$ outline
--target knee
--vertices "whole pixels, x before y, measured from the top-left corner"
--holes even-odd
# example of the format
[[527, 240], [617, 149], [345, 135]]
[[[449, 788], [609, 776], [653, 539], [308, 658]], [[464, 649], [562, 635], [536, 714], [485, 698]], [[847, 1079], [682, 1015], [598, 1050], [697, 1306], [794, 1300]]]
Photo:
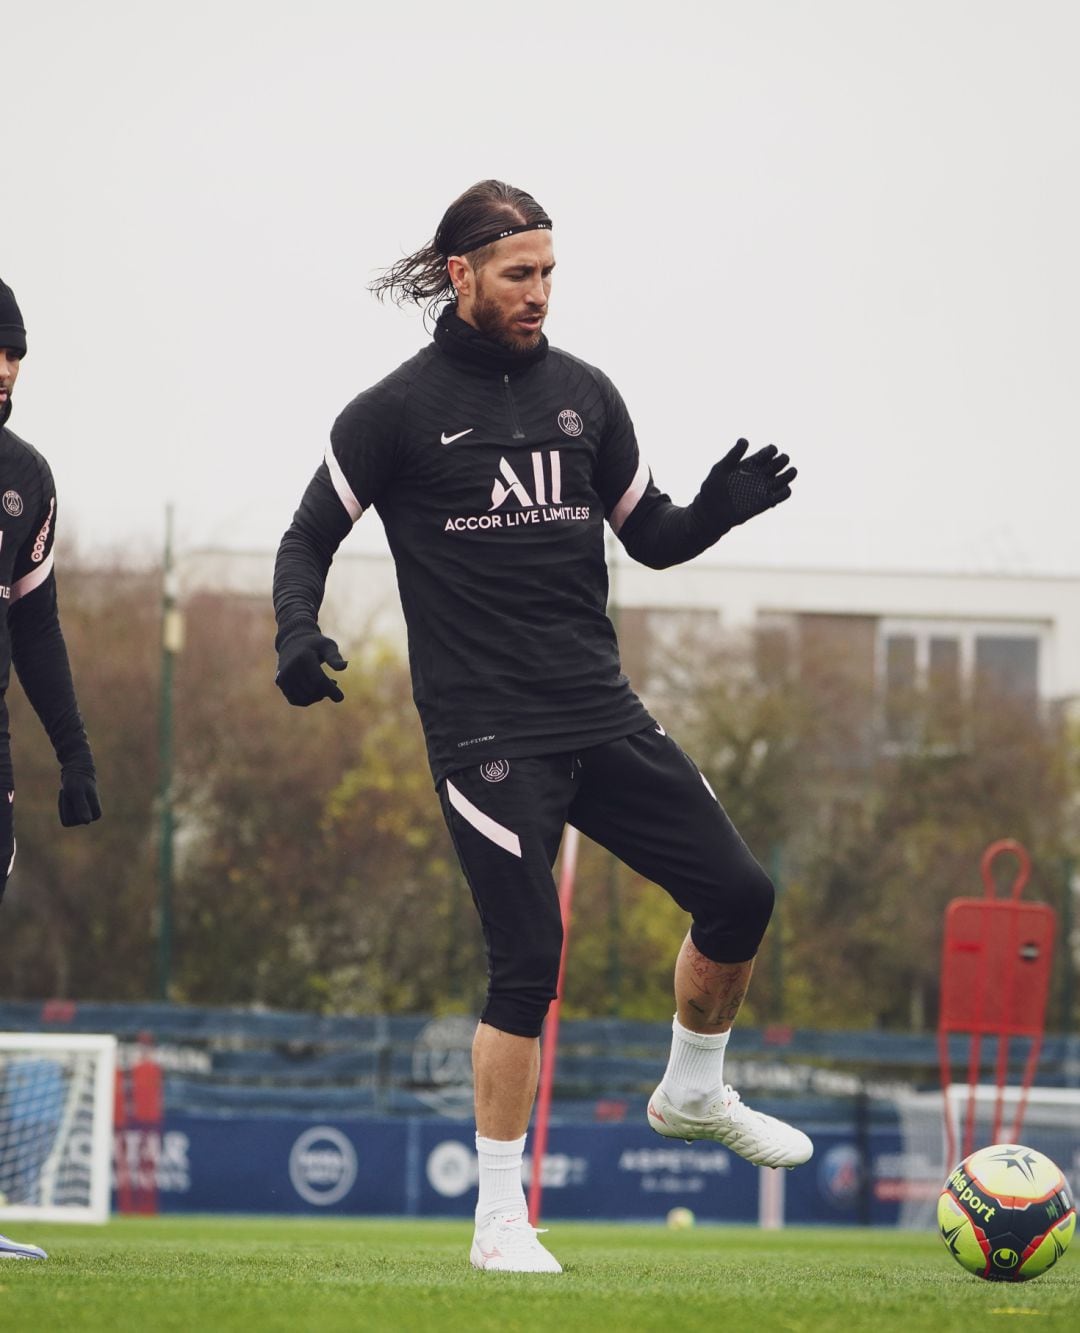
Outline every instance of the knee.
[[548, 939], [530, 941], [528, 948], [519, 950], [497, 963], [493, 960], [486, 1003], [480, 1020], [512, 1035], [538, 1037], [550, 1004], [556, 996], [562, 941], [561, 924], [557, 932], [548, 932]]
[[480, 1021], [509, 1034], [522, 1037], [539, 1037], [548, 1008], [554, 996], [523, 991], [495, 992], [489, 991], [487, 1000], [480, 1016]]
[[775, 906], [776, 892], [775, 887], [770, 877], [759, 864], [755, 861], [745, 874], [741, 888], [741, 899], [748, 922], [757, 930], [759, 942], [768, 925]]
[[706, 957], [718, 962], [738, 962], [755, 956], [768, 926], [775, 904], [775, 888], [769, 876], [757, 862], [749, 858], [732, 877], [726, 877], [723, 896], [717, 899], [711, 911], [695, 918], [691, 933], [695, 944]]

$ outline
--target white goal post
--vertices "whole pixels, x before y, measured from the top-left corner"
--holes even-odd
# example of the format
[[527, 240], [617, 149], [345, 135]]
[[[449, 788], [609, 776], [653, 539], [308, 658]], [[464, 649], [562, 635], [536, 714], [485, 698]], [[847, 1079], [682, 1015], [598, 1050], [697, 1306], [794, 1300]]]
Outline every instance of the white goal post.
[[0, 1032], [0, 1225], [10, 1220], [105, 1222], [109, 1217], [112, 1182], [116, 1038], [110, 1035], [68, 1035]]
[[[911, 1093], [897, 1100], [902, 1142], [902, 1194], [898, 1226], [923, 1230], [935, 1224], [937, 1198], [956, 1162], [945, 1162], [944, 1098], [941, 1091]], [[1074, 1188], [1080, 1183], [1080, 1090], [1034, 1086], [1029, 1089], [1019, 1139], [1027, 1146], [1045, 1154], [1059, 1166]], [[996, 1085], [976, 1085], [973, 1147], [977, 1149], [991, 1144], [998, 1091]], [[953, 1122], [955, 1144], [962, 1145], [970, 1089], [968, 1084], [951, 1084], [948, 1091], [948, 1103]], [[1005, 1088], [999, 1141], [1009, 1141], [1021, 1093], [1018, 1087]], [[962, 1146], [956, 1147], [957, 1160], [962, 1156]]]

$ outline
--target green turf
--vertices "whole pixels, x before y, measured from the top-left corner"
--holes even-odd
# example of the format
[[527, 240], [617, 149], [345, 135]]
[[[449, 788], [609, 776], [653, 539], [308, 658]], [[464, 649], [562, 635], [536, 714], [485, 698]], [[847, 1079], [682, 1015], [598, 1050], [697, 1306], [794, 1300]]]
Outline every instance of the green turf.
[[178, 1329], [188, 1333], [334, 1333], [361, 1330], [497, 1330], [501, 1333], [622, 1333], [654, 1329], [674, 1333], [787, 1333], [804, 1330], [964, 1330], [1009, 1327], [1076, 1330], [1080, 1325], [1080, 1256], [1068, 1254], [1051, 1273], [1024, 1285], [991, 1284], [966, 1276], [935, 1236], [882, 1231], [795, 1229], [770, 1234], [746, 1228], [706, 1227], [676, 1233], [657, 1226], [553, 1224], [546, 1241], [565, 1267], [562, 1277], [475, 1273], [466, 1262], [470, 1231], [465, 1223], [319, 1219], [171, 1218], [117, 1220], [102, 1228], [8, 1225], [15, 1236], [50, 1250], [49, 1261], [0, 1263], [0, 1329], [5, 1333], [155, 1333]]

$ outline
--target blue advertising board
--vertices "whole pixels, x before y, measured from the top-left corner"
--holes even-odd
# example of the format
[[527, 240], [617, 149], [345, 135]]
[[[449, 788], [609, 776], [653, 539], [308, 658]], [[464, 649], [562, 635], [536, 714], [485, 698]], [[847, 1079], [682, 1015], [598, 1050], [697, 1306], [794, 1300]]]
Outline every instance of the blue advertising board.
[[[128, 1160], [141, 1159], [156, 1178], [160, 1209], [167, 1212], [244, 1212], [469, 1217], [474, 1207], [477, 1173], [472, 1127], [440, 1117], [327, 1119], [323, 1121], [277, 1117], [224, 1117], [168, 1114], [162, 1131], [125, 1131], [146, 1136], [141, 1144], [129, 1143]], [[673, 1206], [689, 1207], [701, 1221], [752, 1223], [758, 1220], [762, 1172], [719, 1144], [669, 1142], [655, 1136], [644, 1124], [559, 1124], [551, 1127], [543, 1178], [545, 1218], [662, 1220]], [[783, 1217], [790, 1223], [895, 1223], [899, 1202], [888, 1181], [862, 1179], [861, 1156], [850, 1134], [835, 1129], [815, 1132], [815, 1157], [805, 1166], [783, 1174]], [[896, 1131], [874, 1130], [869, 1141], [871, 1167], [896, 1161], [899, 1145]], [[526, 1181], [532, 1164], [526, 1157]]]
[[[572, 1219], [662, 1219], [673, 1206], [689, 1206], [702, 1219], [748, 1222], [757, 1220], [758, 1170], [716, 1143], [681, 1144], [663, 1141], [645, 1126], [618, 1124], [553, 1126], [550, 1131], [543, 1178], [545, 1216]], [[477, 1174], [471, 1131], [446, 1128], [445, 1123], [425, 1122], [421, 1131], [421, 1154], [425, 1173], [420, 1188], [421, 1215], [456, 1216], [473, 1209]], [[531, 1162], [527, 1157], [526, 1181], [530, 1177]]]

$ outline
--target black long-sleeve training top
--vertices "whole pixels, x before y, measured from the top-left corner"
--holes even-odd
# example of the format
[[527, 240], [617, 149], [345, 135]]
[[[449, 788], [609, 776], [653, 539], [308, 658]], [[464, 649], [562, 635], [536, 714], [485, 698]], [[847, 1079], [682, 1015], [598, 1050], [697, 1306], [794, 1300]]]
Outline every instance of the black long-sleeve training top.
[[0, 422], [0, 605], [0, 789], [13, 790], [6, 694], [13, 662], [24, 691], [47, 732], [60, 765], [93, 773], [93, 760], [76, 699], [66, 647], [59, 622], [53, 549], [56, 535], [56, 492], [50, 468], [40, 453], [2, 424], [10, 412], [4, 412]]
[[279, 547], [273, 584], [279, 649], [293, 634], [315, 630], [330, 563], [339, 545], [365, 510], [374, 505], [384, 524], [395, 563], [408, 636], [413, 687], [435, 779], [474, 762], [582, 749], [632, 733], [652, 721], [621, 671], [616, 635], [606, 612], [608, 588], [603, 525], [605, 517], [632, 557], [657, 568], [692, 558], [722, 535], [703, 505], [677, 506], [658, 490], [640, 456], [631, 419], [617, 390], [600, 371], [542, 341], [529, 354], [504, 351], [448, 309], [439, 318], [433, 343], [350, 403], [335, 422], [325, 454]]

